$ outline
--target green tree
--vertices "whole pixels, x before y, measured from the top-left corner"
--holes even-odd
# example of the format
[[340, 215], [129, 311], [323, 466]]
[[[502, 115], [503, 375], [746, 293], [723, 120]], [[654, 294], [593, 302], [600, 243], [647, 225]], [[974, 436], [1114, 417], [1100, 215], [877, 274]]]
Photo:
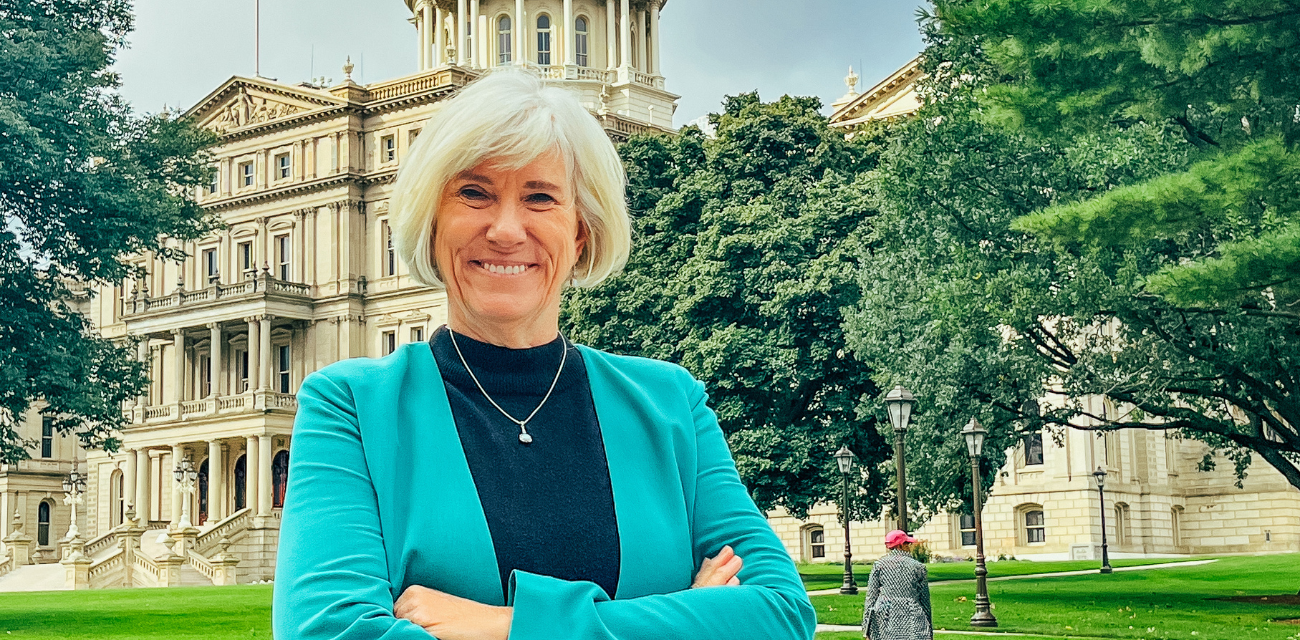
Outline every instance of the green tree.
[[[726, 99], [724, 112], [710, 117], [717, 134], [709, 138], [692, 126], [673, 136], [638, 136], [620, 147], [630, 179], [629, 194], [634, 222], [634, 250], [625, 273], [595, 289], [572, 291], [564, 309], [573, 339], [616, 352], [677, 361], [704, 381], [743, 476], [760, 507], [784, 506], [798, 516], [817, 503], [837, 497], [841, 480], [830, 454], [846, 443], [872, 472], [891, 454], [875, 425], [884, 413], [858, 412], [861, 400], [879, 396], [865, 365], [849, 355], [841, 327], [841, 310], [858, 300], [854, 248], [872, 214], [863, 177], [877, 153], [868, 135], [853, 143], [829, 127], [816, 99], [784, 97], [768, 104], [751, 94]], [[876, 515], [887, 500], [884, 474], [870, 473], [862, 481], [868, 498], [854, 505], [860, 515]]]
[[94, 293], [91, 285], [118, 281], [135, 274], [124, 258], [145, 251], [174, 260], [180, 253], [164, 244], [163, 236], [182, 240], [196, 238], [215, 224], [187, 195], [208, 179], [206, 150], [213, 135], [166, 115], [136, 116], [118, 94], [119, 78], [108, 69], [132, 26], [128, 0], [0, 0], [0, 142], [0, 318], [0, 459], [11, 462], [28, 456], [15, 428], [37, 400], [58, 431], [77, 435], [84, 446], [116, 446], [109, 434], [123, 423], [122, 403], [140, 392], [147, 379], [141, 365], [133, 361], [130, 345], [98, 338], [74, 307], [80, 297]]
[[[1292, 301], [1285, 230], [1292, 223], [1295, 182], [1288, 126], [1277, 105], [1297, 97], [1260, 94], [1254, 114], [1245, 121], [1225, 97], [1274, 72], [1237, 69], [1232, 90], [1217, 86], [1238, 60], [1225, 53], [1207, 72], [1190, 63], [1161, 67], [1162, 38], [1204, 48], [1230, 32], [1246, 38], [1251, 29], [1207, 35], [1208, 26], [1185, 26], [1191, 3], [1162, 3], [1160, 26], [1140, 12], [1156, 10], [1137, 2], [949, 2], [925, 21], [928, 106], [902, 132], [874, 176], [879, 208], [876, 249], [864, 256], [864, 281], [874, 284], [849, 322], [850, 343], [884, 377], [916, 380], [935, 400], [917, 427], [938, 446], [958, 447], [956, 431], [970, 414], [993, 426], [996, 445], [1011, 444], [1019, 433], [1039, 428], [1148, 429], [1202, 441], [1233, 459], [1240, 479], [1256, 454], [1300, 488], [1294, 373], [1300, 338]], [[1150, 89], [1178, 85], [1176, 72], [1198, 77], [1182, 81], [1216, 86], [1193, 101], [1188, 94], [1162, 103]], [[1288, 40], [1286, 33], [1237, 43], [1240, 52]], [[1105, 414], [1088, 397], [1109, 396], [1124, 410]], [[1042, 407], [1030, 400], [1047, 394]]]

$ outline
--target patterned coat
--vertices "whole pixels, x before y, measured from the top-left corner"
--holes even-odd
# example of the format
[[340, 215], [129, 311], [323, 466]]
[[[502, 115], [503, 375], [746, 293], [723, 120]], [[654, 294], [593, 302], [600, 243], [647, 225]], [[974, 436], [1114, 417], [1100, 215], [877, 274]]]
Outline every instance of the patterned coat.
[[864, 612], [863, 626], [864, 636], [873, 640], [933, 640], [933, 631], [930, 596], [925, 565], [915, 560], [905, 551], [893, 549], [875, 563], [870, 574]]

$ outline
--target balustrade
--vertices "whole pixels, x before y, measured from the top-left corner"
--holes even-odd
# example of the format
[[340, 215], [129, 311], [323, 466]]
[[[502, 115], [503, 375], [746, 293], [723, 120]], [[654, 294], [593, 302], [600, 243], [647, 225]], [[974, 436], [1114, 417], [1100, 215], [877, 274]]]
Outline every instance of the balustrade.
[[264, 272], [245, 280], [231, 284], [212, 283], [207, 288], [193, 291], [179, 291], [171, 294], [153, 297], [141, 296], [126, 299], [122, 301], [122, 316], [129, 316], [162, 310], [173, 309], [231, 299], [237, 297], [261, 294], [280, 294], [305, 298], [310, 298], [312, 294], [312, 286], [304, 284], [276, 279], [268, 273]]

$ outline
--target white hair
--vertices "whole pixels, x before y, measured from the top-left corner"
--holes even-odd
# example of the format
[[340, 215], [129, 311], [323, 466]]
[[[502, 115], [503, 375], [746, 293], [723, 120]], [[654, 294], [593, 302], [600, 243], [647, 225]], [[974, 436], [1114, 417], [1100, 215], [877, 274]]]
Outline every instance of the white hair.
[[613, 144], [595, 118], [565, 89], [545, 86], [540, 80], [523, 70], [505, 69], [488, 73], [442, 104], [426, 125], [398, 173], [391, 202], [390, 227], [393, 231], [396, 251], [416, 281], [432, 286], [444, 286], [433, 257], [439, 205], [447, 183], [462, 172], [488, 161], [509, 169], [519, 169], [541, 156], [558, 148], [575, 194], [577, 212], [589, 235], [584, 249], [578, 257], [573, 274], [573, 285], [591, 287], [617, 273], [625, 265], [630, 251], [630, 226], [625, 193], [626, 173]]

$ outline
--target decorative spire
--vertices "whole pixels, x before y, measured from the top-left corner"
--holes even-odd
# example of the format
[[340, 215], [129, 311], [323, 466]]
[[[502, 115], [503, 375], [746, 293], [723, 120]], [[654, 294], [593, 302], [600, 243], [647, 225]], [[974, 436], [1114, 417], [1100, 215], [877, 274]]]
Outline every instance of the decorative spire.
[[859, 75], [855, 72], [850, 64], [849, 72], [844, 81], [849, 89], [849, 95], [857, 96], [856, 87], [860, 79]]
[[355, 67], [351, 60], [349, 55], [342, 69], [344, 72], [346, 81], [352, 81], [352, 73]]

